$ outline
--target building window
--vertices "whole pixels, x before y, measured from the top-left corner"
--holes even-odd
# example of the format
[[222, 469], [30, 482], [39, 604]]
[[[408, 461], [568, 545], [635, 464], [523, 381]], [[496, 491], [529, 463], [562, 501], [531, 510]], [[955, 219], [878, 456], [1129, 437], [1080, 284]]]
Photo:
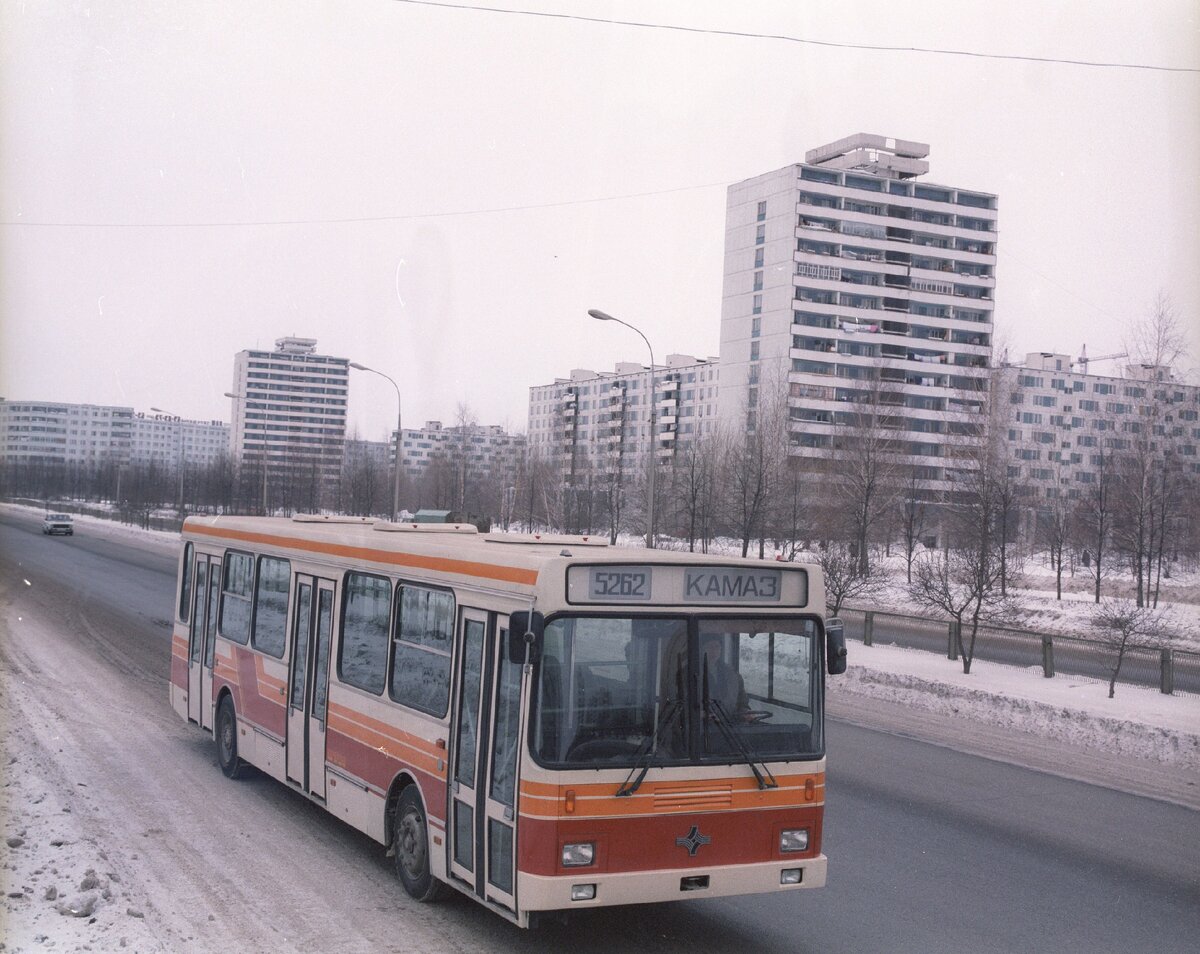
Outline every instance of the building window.
[[758, 338], [761, 333], [761, 317], [755, 317], [752, 319], [751, 336], [753, 338]]
[[759, 342], [756, 340], [751, 342], [750, 355], [750, 360], [755, 361], [759, 359]]
[[763, 248], [759, 247], [755, 250], [754, 268], [762, 268], [764, 264], [764, 252]]
[[752, 314], [757, 315], [761, 313], [762, 309], [762, 294], [754, 294], [752, 305]]
[[765, 220], [766, 212], [766, 200], [758, 201], [757, 208], [757, 220], [761, 222]]
[[756, 271], [754, 274], [754, 280], [753, 291], [761, 291], [763, 287], [763, 271]]
[[758, 245], [762, 245], [765, 241], [765, 226], [761, 224], [757, 226], [755, 244]]

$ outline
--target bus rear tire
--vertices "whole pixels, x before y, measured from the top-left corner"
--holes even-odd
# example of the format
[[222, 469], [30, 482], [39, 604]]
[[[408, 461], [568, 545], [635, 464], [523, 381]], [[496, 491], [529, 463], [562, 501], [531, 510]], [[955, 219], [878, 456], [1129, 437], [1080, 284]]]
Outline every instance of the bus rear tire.
[[224, 775], [230, 779], [237, 779], [242, 773], [245, 764], [237, 755], [237, 726], [234, 707], [230, 696], [225, 695], [219, 705], [215, 722], [214, 734], [217, 750], [218, 763]]
[[417, 786], [409, 783], [401, 792], [394, 816], [392, 845], [396, 872], [407, 894], [418, 902], [433, 902], [445, 896], [446, 887], [432, 875], [429, 859], [428, 828], [427, 821]]

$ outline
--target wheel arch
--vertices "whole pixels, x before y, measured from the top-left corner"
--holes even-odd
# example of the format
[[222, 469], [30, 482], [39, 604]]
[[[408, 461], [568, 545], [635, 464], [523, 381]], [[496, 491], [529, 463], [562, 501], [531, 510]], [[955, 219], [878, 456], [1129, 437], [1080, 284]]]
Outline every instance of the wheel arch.
[[428, 820], [428, 808], [426, 796], [414, 774], [407, 770], [401, 770], [392, 781], [385, 800], [385, 844], [391, 846], [394, 835], [395, 815], [401, 793], [407, 786], [412, 785], [416, 787]]

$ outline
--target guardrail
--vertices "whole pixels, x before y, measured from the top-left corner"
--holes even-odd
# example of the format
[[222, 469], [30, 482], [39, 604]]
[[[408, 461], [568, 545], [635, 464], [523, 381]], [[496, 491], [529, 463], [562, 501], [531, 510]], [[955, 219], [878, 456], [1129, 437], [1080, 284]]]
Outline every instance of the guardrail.
[[[1057, 674], [1076, 675], [1108, 680], [1116, 661], [1116, 651], [1106, 643], [1093, 639], [1000, 627], [980, 625], [975, 645], [975, 659], [1023, 667], [1040, 666], [1045, 677], [1052, 678]], [[843, 607], [840, 615], [844, 622], [846, 636], [862, 641], [867, 646], [877, 643], [946, 653], [949, 659], [958, 659], [954, 620], [940, 620], [882, 611]], [[1200, 694], [1200, 653], [1186, 650], [1133, 647], [1126, 649], [1118, 678], [1121, 683], [1144, 686], [1157, 686], [1162, 693]]]

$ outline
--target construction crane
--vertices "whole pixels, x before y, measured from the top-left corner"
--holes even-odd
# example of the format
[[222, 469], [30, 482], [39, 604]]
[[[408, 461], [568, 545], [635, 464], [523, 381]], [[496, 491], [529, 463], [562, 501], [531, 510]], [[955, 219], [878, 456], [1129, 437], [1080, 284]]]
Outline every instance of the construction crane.
[[1080, 373], [1087, 374], [1090, 362], [1104, 361], [1128, 357], [1128, 352], [1110, 354], [1089, 358], [1086, 352], [1086, 343], [1081, 347], [1081, 355], [1072, 363], [1079, 368]]

